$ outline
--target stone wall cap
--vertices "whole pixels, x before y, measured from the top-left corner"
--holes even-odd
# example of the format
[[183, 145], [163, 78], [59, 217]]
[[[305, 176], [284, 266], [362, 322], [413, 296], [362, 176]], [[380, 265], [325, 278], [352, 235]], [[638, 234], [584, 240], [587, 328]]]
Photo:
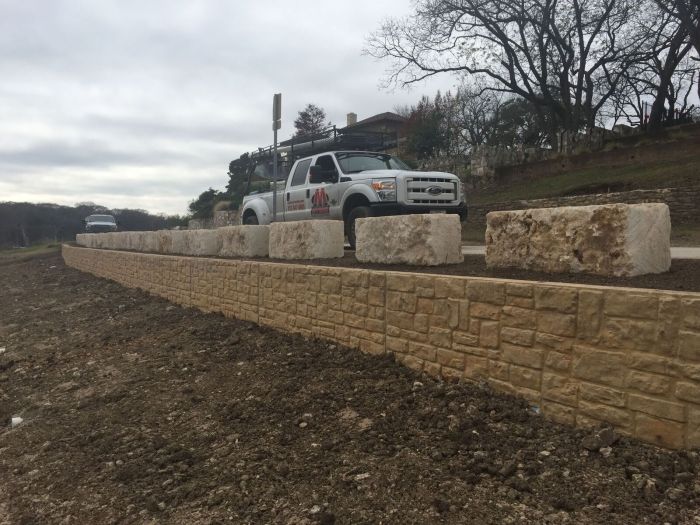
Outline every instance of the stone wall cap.
[[[661, 294], [688, 297], [696, 299], [700, 298], [700, 292], [648, 288], [596, 285], [577, 283], [498, 278], [477, 276], [444, 274], [436, 272], [425, 273], [414, 271], [383, 270], [371, 268], [332, 266], [326, 266], [322, 264], [310, 264], [282, 262], [248, 258], [225, 258], [210, 256], [198, 257], [182, 255], [159, 254], [136, 252], [126, 252], [138, 254], [140, 256], [155, 258], [159, 257], [173, 259], [202, 259], [215, 260], [221, 262], [240, 262], [253, 263], [264, 266], [280, 267], [298, 269], [321, 269], [334, 272], [350, 270], [375, 272], [387, 275], [394, 275], [419, 277], [423, 278], [428, 277], [457, 279], [465, 282], [474, 281], [490, 283], [518, 284], [564, 288], [593, 291], [611, 291], [632, 292], [636, 294]], [[62, 247], [85, 250], [100, 251], [106, 251], [102, 249], [76, 246], [64, 243]], [[124, 251], [122, 250], [108, 250], [112, 251]]]

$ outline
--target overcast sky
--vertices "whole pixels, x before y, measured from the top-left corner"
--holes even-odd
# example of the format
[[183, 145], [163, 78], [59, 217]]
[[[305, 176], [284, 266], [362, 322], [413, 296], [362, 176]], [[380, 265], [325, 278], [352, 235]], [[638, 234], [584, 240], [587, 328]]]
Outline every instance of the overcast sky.
[[379, 89], [386, 65], [361, 54], [366, 36], [386, 17], [409, 13], [410, 0], [356, 0], [352, 2], [211, 0], [165, 1], [0, 0], [0, 201], [52, 202], [71, 205], [86, 200], [112, 207], [143, 208], [153, 212], [185, 213], [188, 202], [210, 186], [223, 190], [229, 161], [245, 152], [271, 143], [271, 100], [274, 92], [283, 92], [283, 126], [280, 139], [290, 137], [297, 112], [310, 102], [323, 107], [334, 124], [344, 124], [347, 112], [355, 111], [360, 119], [415, 101], [421, 96], [455, 83], [448, 78], [416, 86], [411, 91]]

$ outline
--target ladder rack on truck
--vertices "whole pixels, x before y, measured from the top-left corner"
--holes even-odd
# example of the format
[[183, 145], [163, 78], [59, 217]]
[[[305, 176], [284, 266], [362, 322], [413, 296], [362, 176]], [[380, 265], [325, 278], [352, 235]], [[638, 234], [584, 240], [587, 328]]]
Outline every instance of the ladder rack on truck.
[[[339, 129], [335, 126], [331, 126], [316, 134], [299, 136], [280, 143], [277, 148], [278, 164], [279, 168], [278, 179], [285, 179], [295, 161], [302, 157], [334, 150], [378, 151], [384, 151], [397, 146], [396, 137], [387, 133], [364, 131], [355, 131], [345, 128]], [[229, 162], [229, 173], [247, 177], [246, 195], [249, 191], [253, 173], [260, 177], [272, 180], [273, 176], [271, 168], [274, 156], [274, 146], [269, 146], [253, 152], [243, 154], [240, 158]]]

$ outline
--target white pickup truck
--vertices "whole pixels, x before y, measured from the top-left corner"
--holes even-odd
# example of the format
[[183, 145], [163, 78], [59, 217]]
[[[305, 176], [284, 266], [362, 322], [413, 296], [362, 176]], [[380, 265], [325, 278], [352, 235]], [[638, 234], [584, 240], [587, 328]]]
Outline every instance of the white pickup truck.
[[[291, 221], [317, 219], [343, 220], [348, 241], [354, 249], [355, 243], [354, 223], [356, 219], [365, 217], [417, 213], [455, 213], [465, 220], [467, 212], [462, 185], [458, 177], [450, 173], [413, 171], [400, 159], [384, 153], [356, 151], [334, 151], [314, 155], [297, 160], [291, 169], [284, 189], [278, 182], [277, 201], [277, 221]], [[272, 192], [247, 195], [243, 201], [241, 215], [243, 224], [268, 224], [272, 222], [273, 198]]]

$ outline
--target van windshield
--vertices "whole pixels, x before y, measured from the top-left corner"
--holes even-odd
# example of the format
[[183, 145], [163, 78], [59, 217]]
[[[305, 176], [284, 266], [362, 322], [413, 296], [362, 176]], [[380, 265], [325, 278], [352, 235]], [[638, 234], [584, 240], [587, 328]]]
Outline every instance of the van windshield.
[[397, 158], [390, 155], [378, 153], [354, 152], [343, 152], [335, 154], [342, 172], [346, 174], [359, 173], [363, 171], [374, 170], [411, 170], [404, 162]]

